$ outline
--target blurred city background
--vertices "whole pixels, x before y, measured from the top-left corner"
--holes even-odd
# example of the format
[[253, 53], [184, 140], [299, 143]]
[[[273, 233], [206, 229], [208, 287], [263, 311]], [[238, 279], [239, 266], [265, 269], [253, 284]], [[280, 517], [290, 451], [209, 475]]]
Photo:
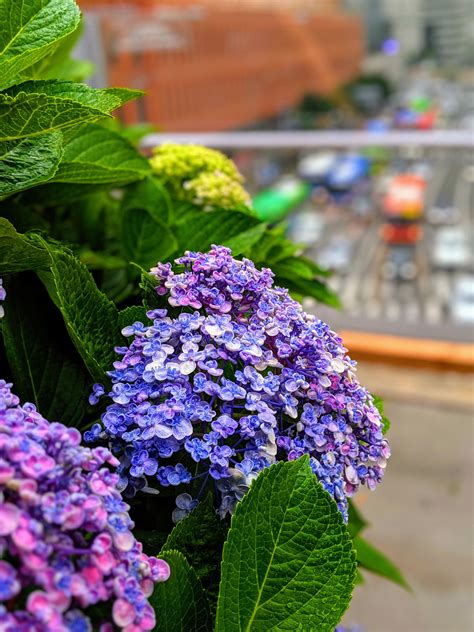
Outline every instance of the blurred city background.
[[337, 311], [311, 304], [305, 306], [343, 333], [347, 348], [360, 362], [361, 381], [387, 400], [393, 455], [383, 488], [376, 495], [362, 494], [360, 501], [372, 524], [372, 538], [401, 566], [414, 590], [410, 594], [388, 583], [370, 580], [357, 591], [346, 620], [363, 625], [367, 632], [468, 632], [474, 629], [472, 527], [474, 266], [474, 3], [470, 0], [81, 0], [86, 22], [75, 54], [94, 63], [93, 86], [125, 86], [146, 91], [145, 96], [124, 106], [119, 117], [146, 152], [161, 141], [197, 142], [221, 149], [233, 158], [244, 175], [258, 215], [270, 223], [285, 221], [289, 236], [318, 263], [332, 271], [329, 283], [339, 296], [343, 307]]

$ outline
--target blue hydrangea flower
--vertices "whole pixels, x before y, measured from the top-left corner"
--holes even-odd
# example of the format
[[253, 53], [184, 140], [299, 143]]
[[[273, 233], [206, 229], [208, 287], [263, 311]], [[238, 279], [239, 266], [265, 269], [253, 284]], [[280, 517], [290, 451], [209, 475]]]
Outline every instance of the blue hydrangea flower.
[[[177, 261], [177, 271], [167, 262], [151, 270], [157, 280], [157, 294], [167, 299], [170, 308], [148, 311], [149, 323], [135, 323], [122, 330], [131, 343], [116, 350], [120, 357], [109, 374], [114, 385], [107, 395], [109, 404], [102, 418], [103, 432], [109, 438], [113, 452], [120, 460], [121, 485], [128, 496], [145, 487], [190, 486], [200, 494], [213, 480], [222, 516], [233, 509], [259, 471], [279, 460], [292, 460], [308, 453], [312, 469], [347, 519], [347, 500], [363, 484], [372, 490], [381, 481], [390, 451], [382, 432], [381, 419], [370, 394], [357, 381], [354, 362], [349, 358], [341, 340], [323, 321], [305, 313], [283, 288], [274, 287], [271, 270], [257, 270], [249, 259], [235, 260], [227, 248], [215, 246], [207, 253], [188, 252]], [[94, 440], [101, 432], [94, 426], [85, 438]], [[93, 400], [101, 396], [101, 387], [94, 386]]]

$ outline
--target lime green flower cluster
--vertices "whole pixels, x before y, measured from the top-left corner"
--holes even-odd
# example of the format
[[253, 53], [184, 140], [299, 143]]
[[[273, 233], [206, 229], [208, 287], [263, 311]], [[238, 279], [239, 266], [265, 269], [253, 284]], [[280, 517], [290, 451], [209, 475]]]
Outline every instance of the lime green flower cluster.
[[250, 207], [252, 201], [242, 185], [244, 179], [232, 161], [218, 151], [195, 145], [180, 145], [172, 143], [166, 143], [154, 149], [154, 156], [149, 160], [152, 168], [176, 198], [185, 200], [210, 210], [216, 207], [223, 208], [235, 208], [243, 205]]

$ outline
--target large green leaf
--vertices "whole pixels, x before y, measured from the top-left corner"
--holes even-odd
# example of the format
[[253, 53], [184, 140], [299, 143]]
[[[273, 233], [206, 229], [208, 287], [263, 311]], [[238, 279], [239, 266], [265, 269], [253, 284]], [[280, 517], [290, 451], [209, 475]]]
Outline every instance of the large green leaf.
[[68, 81], [48, 80], [50, 81], [29, 81], [13, 87], [0, 95], [0, 140], [6, 141], [41, 135], [53, 131], [92, 121], [105, 116], [127, 101], [142, 93], [123, 89], [98, 89]]
[[177, 247], [176, 239], [167, 225], [152, 217], [147, 210], [139, 208], [130, 208], [123, 213], [122, 230], [122, 243], [125, 254], [130, 261], [137, 263], [143, 268], [148, 269], [165, 259], [175, 251]]
[[258, 632], [306, 630], [332, 632], [349, 603], [356, 575], [355, 557], [350, 537], [335, 502], [322, 487], [311, 470], [307, 456], [295, 461], [275, 464], [261, 473], [236, 509], [231, 521], [231, 529], [224, 547], [221, 581], [216, 622], [216, 632]]
[[75, 31], [80, 21], [80, 12], [74, 0], [0, 0], [0, 89], [4, 89], [15, 83], [21, 73], [47, 55], [52, 53], [64, 38]]
[[27, 238], [17, 232], [12, 224], [4, 218], [0, 218], [0, 275], [41, 268], [47, 268], [51, 261], [49, 254], [42, 248], [32, 244]]
[[[142, 305], [133, 305], [120, 310], [118, 323], [120, 332], [124, 327], [134, 324], [136, 322], [140, 322], [146, 325], [151, 322], [146, 313], [148, 309]], [[176, 547], [170, 547], [173, 548], [178, 548]]]
[[284, 259], [273, 265], [272, 268], [275, 274], [288, 278], [292, 278], [293, 276], [297, 276], [307, 280], [311, 280], [316, 276], [328, 276], [329, 272], [311, 261], [305, 257], [301, 256], [302, 257], [291, 257]]
[[69, 339], [60, 315], [39, 281], [32, 272], [13, 276], [7, 283], [7, 297], [5, 303], [5, 315], [2, 328], [6, 353], [15, 386], [15, 391], [22, 400], [34, 403], [45, 418], [51, 421], [60, 421], [67, 425], [79, 425], [84, 416], [90, 385], [90, 378], [79, 355]]
[[151, 216], [159, 221], [167, 223], [171, 223], [173, 216], [173, 204], [168, 192], [162, 183], [154, 176], [150, 176], [127, 187], [124, 197], [122, 207], [124, 211], [131, 208], [139, 208], [147, 210]]
[[363, 568], [392, 581], [409, 590], [411, 590], [407, 582], [398, 568], [380, 551], [360, 536], [356, 536], [352, 541], [356, 550], [358, 564]]
[[92, 74], [95, 66], [90, 61], [73, 58], [71, 54], [82, 34], [84, 21], [82, 18], [78, 28], [60, 41], [57, 47], [54, 48], [52, 52], [44, 57], [38, 62], [22, 73], [27, 79], [61, 79], [80, 82]]
[[294, 256], [298, 252], [298, 247], [284, 236], [285, 229], [285, 225], [279, 225], [267, 230], [259, 241], [252, 247], [247, 255], [256, 262], [263, 263], [272, 268], [277, 262]]
[[106, 379], [105, 372], [110, 369], [114, 358], [114, 348], [117, 338], [118, 326], [118, 312], [115, 306], [98, 288], [89, 270], [73, 255], [67, 251], [38, 237], [39, 241], [50, 255], [52, 261], [49, 273], [39, 274], [52, 298], [61, 312], [72, 340], [94, 380], [99, 381]]
[[62, 155], [62, 132], [56, 131], [39, 137], [23, 139], [19, 142], [15, 141], [0, 143], [0, 196], [6, 196], [34, 186], [51, 179], [56, 172]]
[[171, 573], [170, 577], [166, 582], [157, 584], [153, 593], [149, 600], [156, 613], [156, 621], [155, 632], [207, 632], [211, 631], [211, 625], [208, 607], [203, 589], [195, 572], [180, 552], [171, 550], [159, 555], [170, 564]]
[[220, 562], [222, 554], [222, 550], [228, 529], [227, 523], [218, 517], [214, 508], [212, 494], [208, 494], [189, 515], [178, 523], [170, 534], [164, 545], [163, 550], [177, 550], [181, 552], [195, 570], [210, 602], [211, 610], [215, 610], [220, 578]]
[[267, 226], [265, 223], [259, 223], [254, 226], [231, 238], [223, 241], [222, 245], [229, 247], [231, 249], [234, 256], [240, 255], [252, 246], [261, 238], [265, 231]]
[[176, 234], [181, 250], [205, 251], [213, 244], [220, 244], [259, 224], [258, 220], [244, 213], [232, 211], [219, 211], [207, 212], [195, 209], [188, 209], [178, 216], [176, 224]]
[[53, 179], [54, 182], [97, 184], [122, 185], [144, 177], [150, 170], [148, 161], [134, 148], [132, 144], [119, 134], [96, 124], [89, 124], [79, 128], [64, 146], [64, 154], [60, 165]]

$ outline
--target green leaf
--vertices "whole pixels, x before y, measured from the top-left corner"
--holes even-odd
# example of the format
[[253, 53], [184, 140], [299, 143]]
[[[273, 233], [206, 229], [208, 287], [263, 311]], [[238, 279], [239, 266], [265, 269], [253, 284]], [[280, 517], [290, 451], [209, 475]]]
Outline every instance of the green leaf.
[[153, 593], [149, 600], [156, 613], [156, 620], [155, 632], [210, 632], [211, 625], [208, 607], [203, 589], [195, 572], [180, 552], [176, 551], [165, 551], [160, 557], [166, 560], [170, 566], [171, 572], [170, 578], [166, 582], [157, 584]]
[[56, 131], [39, 137], [22, 139], [19, 143], [15, 141], [0, 143], [0, 196], [6, 196], [34, 186], [49, 180], [53, 177], [57, 170], [62, 154], [62, 132]]
[[123, 211], [134, 208], [144, 209], [148, 211], [153, 218], [160, 222], [171, 223], [173, 216], [173, 205], [168, 192], [162, 183], [155, 176], [148, 176], [142, 180], [131, 185], [126, 189], [122, 205]]
[[321, 268], [308, 259], [302, 256], [300, 257], [291, 257], [284, 259], [277, 263], [272, 268], [275, 274], [283, 277], [290, 278], [297, 276], [310, 281], [316, 276], [328, 276], [329, 272]]
[[68, 205], [75, 201], [87, 199], [97, 193], [103, 192], [109, 185], [92, 185], [48, 182], [37, 187], [31, 190], [24, 191], [21, 196], [21, 200], [25, 205], [51, 207], [53, 206]]
[[101, 252], [85, 250], [79, 253], [80, 260], [91, 270], [115, 270], [125, 268], [128, 263], [120, 257]]
[[51, 297], [61, 312], [72, 340], [94, 380], [99, 381], [107, 380], [105, 372], [110, 369], [115, 358], [114, 349], [118, 333], [118, 312], [115, 306], [98, 288], [90, 272], [76, 257], [66, 250], [37, 237], [38, 241], [50, 254], [52, 261], [49, 273], [40, 273], [40, 278], [45, 284]]
[[59, 421], [69, 426], [78, 426], [83, 419], [90, 389], [90, 378], [79, 355], [71, 343], [59, 313], [49, 298], [42, 285], [33, 274], [24, 273], [13, 277], [6, 283], [7, 295], [5, 303], [5, 316], [2, 322], [5, 349], [15, 387], [15, 391], [22, 400], [34, 403], [43, 416], [51, 421]]
[[0, 202], [0, 217], [5, 219], [14, 224], [16, 230], [20, 233], [24, 233], [31, 230], [39, 230], [48, 231], [50, 227], [49, 221], [44, 217], [38, 213], [30, 205], [24, 205], [20, 200], [18, 196], [7, 198]]
[[3, 275], [28, 270], [34, 270], [40, 268], [47, 268], [51, 260], [47, 251], [30, 243], [26, 237], [18, 233], [10, 222], [3, 218], [0, 218], [0, 275]]
[[411, 589], [399, 569], [380, 551], [360, 536], [353, 538], [353, 543], [356, 550], [358, 564], [363, 568], [392, 581], [398, 584], [409, 591]]
[[366, 521], [352, 500], [349, 499], [348, 508], [348, 529], [350, 534], [352, 538], [356, 537], [361, 531], [367, 527], [369, 523]]
[[130, 208], [123, 213], [122, 228], [122, 243], [125, 254], [130, 261], [137, 263], [143, 268], [148, 269], [165, 259], [175, 251], [177, 247], [176, 239], [167, 225], [153, 218], [147, 210]]
[[220, 562], [224, 543], [228, 530], [227, 523], [218, 517], [214, 508], [212, 494], [208, 494], [189, 515], [178, 523], [168, 537], [163, 547], [163, 551], [174, 549], [181, 552], [195, 570], [210, 602], [211, 609], [215, 611], [220, 579]]
[[4, 89], [15, 83], [21, 73], [47, 55], [52, 53], [64, 38], [75, 31], [80, 21], [80, 11], [74, 0], [0, 0], [0, 23], [2, 27], [0, 31], [0, 90]]
[[237, 506], [231, 522], [231, 529], [224, 547], [222, 573], [217, 613], [216, 632], [259, 632], [305, 630], [332, 632], [349, 603], [356, 575], [355, 557], [350, 538], [335, 502], [322, 487], [311, 470], [308, 457], [304, 457], [292, 462], [281, 462], [263, 471]]
[[140, 93], [123, 89], [95, 89], [86, 85], [67, 81], [46, 80], [44, 81], [29, 81], [13, 87], [0, 95], [0, 140], [7, 141], [36, 136], [88, 122], [107, 116], [115, 109]]
[[62, 39], [52, 52], [44, 57], [38, 62], [26, 70], [22, 74], [29, 79], [61, 79], [78, 82], [82, 81], [92, 73], [94, 69], [94, 65], [90, 61], [73, 58], [71, 54], [82, 34], [84, 21], [82, 18], [77, 29]]
[[206, 212], [202, 210], [188, 209], [180, 214], [175, 225], [175, 232], [181, 250], [205, 251], [213, 244], [220, 244], [259, 224], [258, 220], [246, 214], [233, 211], [220, 211]]
[[146, 325], [151, 320], [146, 316], [147, 308], [142, 305], [133, 305], [120, 310], [119, 314], [118, 325], [119, 332], [125, 327], [133, 324], [136, 322], [140, 322]]
[[298, 247], [284, 236], [285, 226], [279, 225], [266, 231], [262, 239], [256, 244], [252, 250], [250, 258], [256, 261], [264, 261], [266, 265], [272, 268], [277, 263], [282, 260], [293, 256], [298, 252]]
[[233, 255], [236, 256], [247, 250], [261, 238], [267, 227], [265, 223], [260, 223], [231, 238], [223, 241], [221, 245], [231, 248]]
[[122, 185], [144, 177], [150, 170], [148, 161], [140, 155], [133, 145], [119, 134], [96, 124], [89, 124], [78, 129], [65, 145], [63, 159], [53, 179], [54, 182], [94, 184]]
[[373, 396], [374, 404], [381, 416], [382, 420], [382, 430], [383, 434], [386, 434], [390, 428], [391, 424], [390, 420], [386, 417], [384, 408], [384, 404], [383, 399], [376, 395], [371, 395]]

